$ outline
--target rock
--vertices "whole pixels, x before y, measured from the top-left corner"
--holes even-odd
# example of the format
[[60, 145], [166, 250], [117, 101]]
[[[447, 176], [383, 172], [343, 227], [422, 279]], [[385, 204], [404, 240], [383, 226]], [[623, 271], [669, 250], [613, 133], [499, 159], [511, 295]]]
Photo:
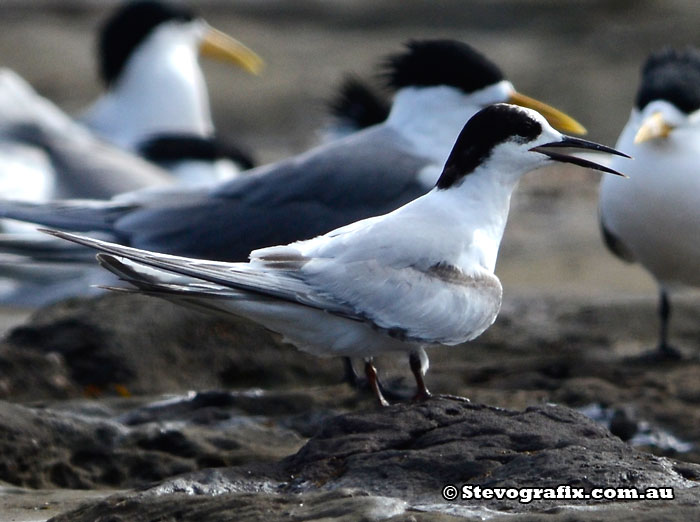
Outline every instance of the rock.
[[42, 398], [49, 398], [62, 399], [78, 396], [82, 393], [82, 388], [71, 378], [71, 371], [64, 358], [55, 352], [39, 352], [34, 350], [5, 345], [0, 348], [0, 398], [6, 398], [11, 397], [15, 400], [34, 400]]
[[[302, 381], [309, 384], [333, 384], [342, 381], [343, 367], [338, 359], [317, 359], [282, 343], [262, 328], [249, 322], [210, 316], [157, 299], [133, 295], [111, 294], [94, 298], [68, 300], [39, 310], [25, 324], [10, 331], [0, 349], [0, 372], [5, 368], [12, 371], [0, 373], [0, 398], [15, 400], [30, 398], [34, 400], [68, 396], [143, 395], [186, 390], [225, 387], [246, 388], [251, 386], [277, 388]], [[27, 365], [28, 357], [40, 361], [41, 365]], [[27, 385], [40, 379], [42, 385], [28, 389]]]
[[595, 519], [606, 518], [606, 510], [616, 511], [620, 505], [608, 500], [538, 500], [526, 503], [506, 499], [446, 500], [441, 495], [444, 485], [468, 485], [486, 488], [531, 487], [554, 488], [561, 485], [586, 488], [633, 488], [641, 492], [650, 487], [672, 488], [684, 501], [680, 503], [666, 500], [627, 501], [625, 511], [645, 512], [652, 510], [656, 517], [690, 515], [700, 501], [699, 466], [676, 462], [635, 450], [595, 422], [565, 407], [537, 406], [519, 412], [473, 404], [460, 398], [438, 397], [419, 404], [404, 404], [328, 418], [320, 430], [297, 453], [274, 463], [261, 463], [197, 472], [170, 479], [148, 489], [110, 497], [54, 518], [54, 522], [108, 520], [140, 521], [181, 517], [185, 520], [257, 520], [261, 518], [318, 519], [325, 517], [372, 520], [394, 519], [448, 520], [451, 515], [471, 517], [567, 511], [585, 521], [581, 507], [571, 511], [571, 506], [592, 506]]
[[624, 441], [628, 441], [634, 437], [639, 430], [639, 424], [635, 418], [635, 416], [628, 407], [623, 409], [616, 409], [610, 421], [610, 431], [615, 435], [619, 437]]
[[[182, 394], [188, 390], [261, 388], [280, 391], [337, 384], [343, 376], [340, 360], [315, 358], [279, 342], [274, 336], [249, 322], [208, 316], [157, 299], [128, 295], [108, 295], [97, 298], [71, 300], [40, 310], [24, 325], [12, 331], [0, 346], [0, 398], [19, 401], [88, 397], [149, 396], [167, 393]], [[622, 299], [582, 305], [576, 299], [515, 297], [508, 299], [496, 323], [480, 338], [463, 346], [431, 349], [427, 385], [435, 392], [456, 394], [501, 407], [520, 409], [535, 403], [552, 402], [579, 408], [597, 404], [611, 410], [634, 411], [636, 424], [666, 431], [692, 449], [685, 451], [648, 446], [655, 453], [700, 463], [699, 358], [691, 358], [677, 363], [655, 364], [631, 359], [654, 344], [655, 299]], [[385, 384], [403, 383], [411, 394], [412, 380], [405, 357], [380, 356], [376, 362]], [[674, 304], [674, 325], [679, 326], [685, 344], [700, 334], [694, 313], [700, 301], [686, 298]], [[629, 436], [634, 426], [617, 423], [613, 428], [618, 435]], [[268, 400], [266, 407], [274, 408], [277, 402]]]
[[[0, 480], [22, 487], [84, 489], [141, 487], [168, 477], [205, 468], [214, 468], [256, 462], [275, 461], [296, 451], [330, 414], [328, 401], [303, 392], [281, 394], [257, 392], [215, 392], [194, 393], [153, 401], [129, 399], [110, 403], [87, 401], [70, 402], [50, 407], [27, 407], [0, 401]], [[349, 397], [351, 405], [357, 395], [341, 387], [332, 396], [333, 405], [342, 407]]]

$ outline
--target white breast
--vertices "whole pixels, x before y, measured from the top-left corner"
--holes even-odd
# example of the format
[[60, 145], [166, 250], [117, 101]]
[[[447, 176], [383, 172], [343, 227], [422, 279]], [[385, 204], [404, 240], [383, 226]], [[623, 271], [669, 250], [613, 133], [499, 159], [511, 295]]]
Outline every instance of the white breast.
[[632, 143], [637, 126], [635, 121], [631, 121], [622, 133], [617, 147], [633, 156], [634, 160], [622, 166], [613, 161], [611, 166], [627, 173], [630, 179], [622, 179], [607, 175], [601, 182], [600, 206], [602, 218], [606, 227], [632, 251], [636, 260], [646, 268], [662, 283], [700, 286], [700, 187], [700, 129], [691, 127], [676, 128], [666, 139], [656, 139], [638, 144]]

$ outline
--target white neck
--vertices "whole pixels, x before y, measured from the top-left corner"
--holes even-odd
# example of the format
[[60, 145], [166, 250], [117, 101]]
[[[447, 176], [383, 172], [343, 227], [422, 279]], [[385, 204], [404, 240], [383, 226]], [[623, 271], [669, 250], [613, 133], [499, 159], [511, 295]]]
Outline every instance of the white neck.
[[511, 83], [505, 80], [470, 94], [464, 93], [453, 87], [444, 86], [426, 87], [406, 87], [396, 93], [387, 123], [411, 143], [416, 153], [430, 159], [441, 167], [446, 160], [459, 134], [467, 121], [484, 106], [499, 102], [507, 101], [514, 89]]
[[446, 263], [459, 267], [466, 273], [473, 274], [480, 271], [493, 273], [509, 210], [511, 195], [517, 184], [517, 178], [500, 179], [492, 173], [478, 169], [465, 177], [460, 185], [445, 189], [435, 189], [395, 212], [400, 221], [404, 219], [428, 230], [436, 231], [416, 242], [416, 248], [428, 253], [426, 257], [416, 251], [415, 258], [422, 258], [426, 268], [438, 263]]
[[476, 262], [492, 274], [495, 269], [498, 253], [508, 217], [510, 206], [511, 196], [517, 185], [517, 180], [505, 182], [489, 175], [476, 171], [466, 177], [461, 186], [454, 190], [455, 204], [461, 207], [465, 224], [463, 229], [471, 235], [471, 243], [458, 260], [457, 266], [466, 266], [470, 263]]
[[198, 61], [198, 49], [197, 26], [171, 23], [162, 25], [133, 53], [112, 88], [95, 102], [85, 115], [84, 121], [96, 134], [109, 141], [126, 148], [134, 149], [145, 139], [155, 134], [182, 133], [204, 137], [212, 134], [213, 128], [206, 85]]

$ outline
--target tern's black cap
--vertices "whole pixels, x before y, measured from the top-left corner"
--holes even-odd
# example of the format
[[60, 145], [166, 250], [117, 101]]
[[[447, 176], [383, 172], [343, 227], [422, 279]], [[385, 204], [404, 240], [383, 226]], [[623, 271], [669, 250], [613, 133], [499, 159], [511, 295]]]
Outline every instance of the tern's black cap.
[[389, 57], [385, 63], [385, 76], [389, 87], [396, 89], [413, 86], [422, 87], [445, 85], [455, 87], [466, 93], [471, 93], [498, 82], [504, 79], [503, 73], [496, 65], [483, 55], [465, 43], [453, 40], [442, 40], [416, 40], [408, 42], [404, 52]]
[[100, 74], [105, 84], [110, 85], [118, 78], [132, 53], [148, 36], [154, 28], [165, 22], [172, 21], [180, 21], [185, 22], [193, 20], [195, 16], [191, 10], [182, 4], [161, 2], [156, 0], [138, 0], [129, 2], [116, 10], [105, 23], [101, 30], [99, 40], [99, 60]]
[[682, 50], [665, 48], [650, 55], [643, 66], [641, 83], [636, 98], [636, 106], [640, 111], [649, 103], [655, 100], [666, 100], [685, 113], [690, 113], [700, 109], [700, 50], [689, 47]]
[[456, 184], [467, 175], [472, 172], [489, 157], [494, 147], [509, 140], [528, 142], [537, 138], [542, 132], [542, 125], [524, 110], [516, 106], [505, 104], [494, 104], [483, 109], [474, 115], [466, 124], [458, 137], [437, 184], [438, 189], [446, 189]]

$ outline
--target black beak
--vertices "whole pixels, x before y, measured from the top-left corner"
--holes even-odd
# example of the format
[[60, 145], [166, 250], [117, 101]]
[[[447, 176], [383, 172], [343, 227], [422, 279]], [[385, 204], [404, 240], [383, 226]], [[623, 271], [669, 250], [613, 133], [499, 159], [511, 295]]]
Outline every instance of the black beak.
[[583, 139], [564, 136], [561, 141], [553, 142], [531, 148], [530, 150], [534, 152], [538, 152], [546, 155], [555, 161], [574, 164], [579, 166], [588, 168], [625, 177], [627, 176], [606, 166], [581, 158], [575, 156], [571, 156], [564, 153], [547, 150], [553, 148], [566, 148], [584, 150], [590, 150], [612, 154], [627, 158], [631, 158], [630, 156], [613, 148]]

